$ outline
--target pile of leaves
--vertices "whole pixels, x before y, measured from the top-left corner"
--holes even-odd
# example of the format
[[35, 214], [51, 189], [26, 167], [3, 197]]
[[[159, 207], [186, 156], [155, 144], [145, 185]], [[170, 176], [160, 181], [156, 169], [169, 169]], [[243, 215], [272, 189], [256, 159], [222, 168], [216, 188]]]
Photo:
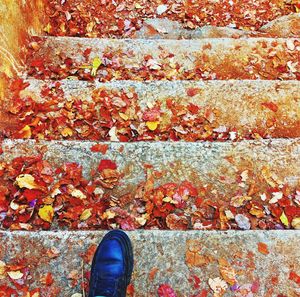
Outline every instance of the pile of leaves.
[[[102, 229], [121, 228], [125, 230], [132, 230], [140, 228], [151, 228], [180, 230], [195, 229], [207, 230], [220, 229], [224, 230], [231, 229], [272, 229], [293, 228], [300, 229], [300, 192], [291, 190], [287, 185], [278, 185], [275, 178], [268, 169], [264, 169], [263, 174], [264, 185], [259, 187], [259, 178], [248, 171], [243, 171], [238, 177], [236, 182], [240, 184], [240, 190], [231, 197], [225, 197], [221, 194], [217, 193], [213, 186], [195, 186], [189, 181], [184, 181], [180, 183], [168, 183], [155, 186], [156, 181], [161, 178], [162, 173], [154, 170], [151, 165], [145, 165], [146, 179], [138, 185], [136, 189], [129, 192], [114, 194], [123, 176], [114, 160], [102, 159], [99, 164], [97, 170], [92, 169], [89, 180], [83, 177], [81, 165], [74, 163], [65, 163], [60, 166], [55, 166], [44, 159], [42, 155], [16, 158], [10, 162], [0, 162], [0, 228], [14, 230], [32, 230], [65, 228], [70, 229]], [[108, 149], [102, 145], [96, 145], [90, 148], [94, 152], [104, 151]]]
[[59, 36], [110, 37], [133, 37], [136, 31], [140, 29], [145, 18], [168, 18], [172, 20], [180, 21], [186, 28], [193, 29], [207, 25], [235, 27], [239, 29], [256, 30], [268, 22], [280, 16], [299, 11], [300, 7], [298, 0], [287, 1], [281, 0], [262, 0], [240, 1], [236, 0], [230, 1], [225, 0], [219, 1], [213, 1], [207, 0], [203, 1], [183, 0], [172, 1], [168, 0], [162, 1], [158, 0], [152, 1], [134, 1], [130, 0], [122, 1], [93, 0], [84, 2], [76, 0], [52, 0], [47, 2], [47, 6], [46, 13], [48, 17], [48, 23], [43, 30], [50, 35]]
[[10, 123], [14, 122], [14, 126], [9, 126], [2, 130], [3, 137], [18, 139], [73, 140], [116, 141], [126, 142], [137, 141], [199, 141], [203, 140], [212, 141], [218, 141], [266, 138], [272, 137], [285, 137], [289, 135], [298, 135], [294, 123], [284, 129], [277, 127], [274, 117], [277, 114], [277, 121], [281, 119], [277, 113], [278, 107], [275, 103], [267, 101], [260, 107], [269, 111], [272, 115], [264, 126], [251, 130], [248, 126], [234, 125], [231, 120], [232, 125], [224, 126], [219, 120], [221, 111], [212, 106], [207, 105], [203, 107], [197, 104], [187, 102], [201, 92], [198, 88], [186, 88], [186, 98], [169, 98], [165, 100], [152, 102], [142, 106], [139, 96], [134, 89], [124, 90], [100, 88], [93, 91], [91, 100], [82, 96], [66, 98], [60, 82], [45, 84], [42, 88], [38, 100], [28, 93], [24, 97], [23, 92], [29, 85], [21, 80], [11, 81], [11, 89], [12, 98], [6, 108], [7, 118], [10, 118]]
[[[64, 48], [53, 51], [43, 47], [43, 41], [36, 37], [32, 41], [28, 50], [26, 63], [28, 75], [42, 80], [47, 79], [57, 80], [62, 79], [77, 79], [91, 81], [96, 79], [102, 82], [117, 80], [149, 81], [154, 80], [198, 80], [257, 79], [272, 80], [276, 79], [287, 80], [300, 79], [299, 50], [300, 44], [298, 40], [288, 39], [286, 43], [282, 44], [276, 41], [272, 41], [272, 50], [266, 50], [269, 46], [266, 41], [260, 41], [251, 50], [251, 54], [240, 53], [241, 45], [226, 51], [221, 47], [211, 54], [212, 44], [208, 41], [198, 53], [178, 59], [177, 55], [166, 49], [160, 48], [159, 57], [154, 57], [148, 53], [141, 57], [132, 50], [127, 52], [120, 48], [105, 48], [100, 56], [95, 56], [95, 49], [90, 48], [78, 49], [76, 58], [66, 55]], [[196, 60], [188, 70], [185, 64], [189, 60]]]

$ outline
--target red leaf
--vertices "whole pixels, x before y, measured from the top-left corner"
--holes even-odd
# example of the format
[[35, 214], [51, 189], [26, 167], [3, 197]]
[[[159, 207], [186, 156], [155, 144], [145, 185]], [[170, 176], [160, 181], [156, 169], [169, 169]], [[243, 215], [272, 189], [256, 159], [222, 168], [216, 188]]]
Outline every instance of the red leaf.
[[32, 60], [30, 64], [30, 66], [35, 67], [36, 67], [40, 68], [44, 66], [44, 60], [42, 59], [34, 59], [36, 60]]
[[145, 111], [142, 117], [143, 121], [149, 121], [151, 122], [158, 121], [160, 116], [160, 109], [157, 107], [155, 107], [149, 110]]
[[180, 186], [178, 191], [180, 195], [184, 195], [183, 194], [185, 190], [188, 191], [188, 195], [195, 197], [198, 196], [198, 192], [196, 188], [188, 181], [183, 181], [181, 185]]
[[186, 90], [188, 96], [192, 97], [198, 94], [200, 90], [199, 88], [190, 88]]
[[51, 286], [52, 285], [54, 280], [53, 279], [52, 274], [50, 272], [46, 275], [45, 280], [45, 285], [47, 286]]
[[300, 277], [296, 272], [292, 271], [291, 270], [289, 277], [289, 279], [293, 281], [299, 285], [300, 285]]
[[255, 280], [252, 285], [251, 290], [252, 293], [258, 293], [259, 292], [260, 284], [259, 280]]
[[159, 297], [176, 297], [176, 295], [173, 289], [167, 284], [162, 284], [158, 289], [158, 293]]
[[36, 190], [32, 190], [26, 189], [23, 194], [24, 196], [27, 200], [29, 202], [33, 201], [35, 199], [41, 198], [43, 193], [41, 192], [43, 191]]
[[98, 171], [103, 171], [105, 169], [109, 169], [116, 170], [117, 168], [117, 167], [116, 163], [111, 161], [112, 160], [101, 160], [101, 161], [98, 167]]
[[91, 149], [92, 152], [99, 152], [103, 154], [107, 154], [106, 153], [108, 149], [108, 145], [104, 144], [97, 144], [91, 147]]
[[88, 48], [83, 52], [83, 56], [86, 58], [88, 58], [89, 57], [92, 50], [92, 48]]
[[126, 291], [127, 295], [132, 296], [136, 295], [135, 294], [134, 284], [133, 286], [133, 284], [129, 284], [127, 288], [127, 293]]
[[200, 107], [194, 104], [190, 103], [188, 106], [188, 110], [193, 114], [197, 114], [200, 108], [198, 108]]
[[261, 104], [263, 106], [269, 109], [274, 112], [277, 112], [278, 111], [278, 107], [275, 103], [271, 102], [265, 102]]

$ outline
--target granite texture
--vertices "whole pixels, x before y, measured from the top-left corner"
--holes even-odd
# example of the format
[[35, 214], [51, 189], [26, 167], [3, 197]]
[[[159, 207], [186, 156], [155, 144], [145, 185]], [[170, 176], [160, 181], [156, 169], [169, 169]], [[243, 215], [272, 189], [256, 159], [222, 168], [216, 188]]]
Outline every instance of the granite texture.
[[[133, 243], [135, 260], [133, 279], [134, 294], [129, 292], [128, 296], [147, 297], [158, 296], [157, 291], [161, 284], [169, 284], [179, 297], [200, 296], [204, 295], [196, 295], [207, 291], [207, 296], [212, 296], [214, 291], [209, 287], [208, 282], [218, 277], [225, 279], [230, 283], [229, 274], [234, 279], [236, 284], [230, 287], [227, 283], [224, 295], [213, 296], [251, 296], [264, 297], [284, 296], [295, 297], [300, 295], [299, 286], [292, 276], [300, 271], [299, 253], [300, 231], [276, 231], [220, 232], [188, 232], [148, 230], [128, 233]], [[15, 265], [22, 262], [24, 267], [30, 270], [24, 285], [30, 290], [40, 288], [42, 296], [55, 296], [59, 297], [82, 296], [84, 290], [80, 287], [82, 280], [86, 281], [87, 274], [94, 251], [105, 232], [40, 232], [36, 233], [20, 232], [0, 232], [0, 242], [2, 247], [0, 251], [0, 260], [7, 265]], [[14, 287], [13, 282], [6, 273], [0, 275], [0, 287], [4, 284]], [[54, 282], [47, 286], [43, 284], [43, 277], [50, 271]]]

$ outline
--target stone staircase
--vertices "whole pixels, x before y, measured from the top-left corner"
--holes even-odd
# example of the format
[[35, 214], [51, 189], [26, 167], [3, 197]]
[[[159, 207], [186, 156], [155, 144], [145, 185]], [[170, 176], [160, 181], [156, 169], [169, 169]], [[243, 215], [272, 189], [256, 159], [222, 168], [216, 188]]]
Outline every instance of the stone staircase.
[[[91, 260], [96, 247], [106, 230], [116, 228], [126, 229], [134, 244], [135, 266], [132, 284], [128, 289], [128, 296], [193, 297], [223, 296], [300, 297], [300, 184], [300, 64], [299, 14], [289, 14], [293, 2], [283, 8], [261, 1], [260, 5], [271, 5], [270, 17], [263, 8], [256, 25], [242, 18], [236, 20], [236, 28], [220, 28], [212, 25], [228, 25], [225, 20], [212, 24], [198, 10], [190, 22], [178, 23], [183, 13], [190, 15], [180, 1], [173, 3], [131, 3], [138, 12], [129, 15], [135, 28], [113, 32], [103, 25], [103, 34], [97, 29], [83, 30], [80, 22], [94, 22], [92, 15], [98, 2], [81, 3], [74, 1], [50, 1], [51, 19], [45, 30], [49, 36], [33, 37], [28, 47], [24, 76], [10, 83], [11, 100], [5, 105], [6, 127], [1, 130], [3, 139], [0, 153], [0, 296], [54, 296], [86, 297]], [[166, 5], [171, 13], [163, 12], [164, 19], [148, 19], [141, 24], [133, 22], [135, 18], [155, 17]], [[119, 21], [125, 19], [128, 2], [124, 1], [124, 5], [115, 10]], [[75, 34], [74, 21], [83, 31]], [[146, 5], [150, 5], [147, 13], [140, 11]], [[73, 22], [60, 24], [65, 17]], [[100, 26], [101, 21], [88, 28]], [[200, 28], [205, 24], [212, 27]]]

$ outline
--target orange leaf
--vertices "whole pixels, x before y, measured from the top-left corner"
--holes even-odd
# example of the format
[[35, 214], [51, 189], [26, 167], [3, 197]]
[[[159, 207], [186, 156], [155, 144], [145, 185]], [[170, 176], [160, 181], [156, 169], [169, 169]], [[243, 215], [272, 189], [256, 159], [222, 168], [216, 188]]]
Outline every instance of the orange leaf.
[[269, 253], [268, 247], [265, 243], [259, 242], [258, 245], [258, 251], [263, 254], [266, 255], [270, 254]]
[[99, 152], [103, 154], [107, 154], [106, 153], [108, 149], [108, 145], [104, 144], [97, 144], [91, 147], [91, 149], [92, 152]]

